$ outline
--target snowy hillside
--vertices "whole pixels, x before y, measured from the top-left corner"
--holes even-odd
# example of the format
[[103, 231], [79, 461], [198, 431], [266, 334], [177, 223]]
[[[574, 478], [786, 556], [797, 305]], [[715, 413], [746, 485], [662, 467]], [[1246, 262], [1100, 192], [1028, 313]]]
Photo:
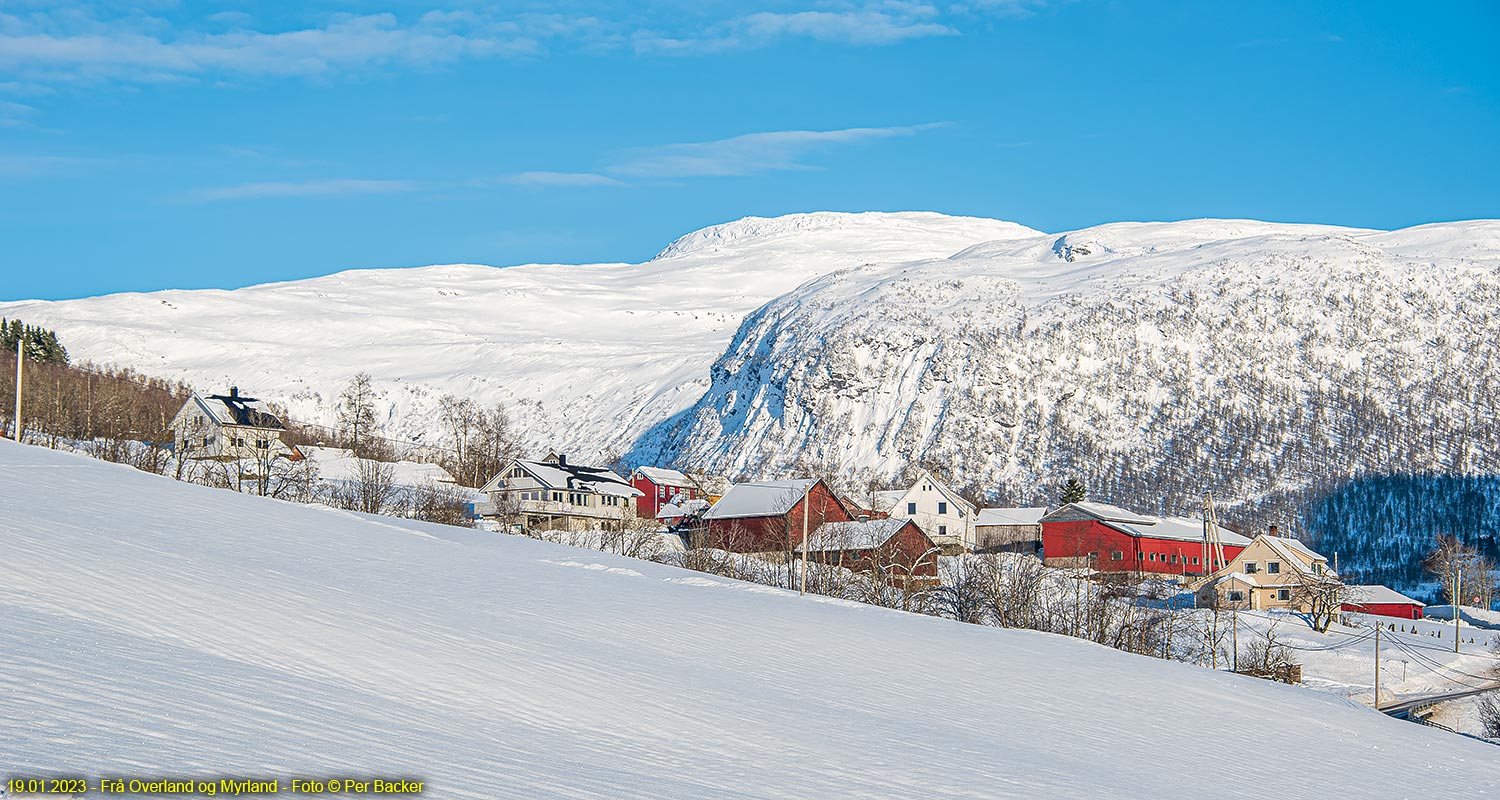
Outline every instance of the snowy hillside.
[[584, 455], [628, 449], [637, 434], [696, 401], [707, 387], [708, 366], [720, 355], [745, 313], [809, 279], [863, 263], [946, 256], [978, 242], [1036, 233], [1012, 223], [925, 213], [814, 213], [768, 219], [750, 218], [688, 234], [645, 264], [533, 265], [505, 268], [465, 265], [343, 272], [327, 277], [227, 291], [169, 291], [56, 302], [0, 303], [0, 314], [59, 330], [74, 358], [132, 367], [155, 376], [184, 379], [200, 388], [220, 390], [233, 383], [256, 396], [283, 401], [299, 419], [330, 422], [338, 393], [356, 372], [369, 371], [391, 410], [389, 433], [429, 441], [437, 432], [430, 413], [444, 391], [508, 405], [537, 452], [553, 446]]
[[352, 775], [418, 778], [432, 798], [893, 798], [1262, 798], [1271, 780], [1277, 797], [1473, 797], [1500, 792], [1500, 753], [1491, 746], [1390, 718], [1326, 694], [1130, 655], [1063, 637], [975, 626], [813, 598], [559, 545], [292, 504], [198, 487], [73, 455], [0, 441], [0, 620], [0, 714], [18, 735], [0, 737], [0, 759], [9, 774], [277, 777]]
[[860, 266], [815, 279], [749, 315], [712, 373], [712, 387], [695, 406], [642, 438], [634, 454], [642, 461], [702, 463], [721, 470], [774, 474], [811, 463], [839, 474], [885, 476], [920, 458], [956, 477], [1019, 502], [1053, 501], [1059, 477], [1079, 473], [1095, 493], [1172, 512], [1193, 506], [1209, 488], [1228, 499], [1382, 473], [1478, 474], [1500, 472], [1500, 360], [1493, 331], [1500, 322], [1500, 221], [1432, 225], [1392, 232], [1202, 219], [1181, 223], [1125, 224], [983, 244], [942, 259]]

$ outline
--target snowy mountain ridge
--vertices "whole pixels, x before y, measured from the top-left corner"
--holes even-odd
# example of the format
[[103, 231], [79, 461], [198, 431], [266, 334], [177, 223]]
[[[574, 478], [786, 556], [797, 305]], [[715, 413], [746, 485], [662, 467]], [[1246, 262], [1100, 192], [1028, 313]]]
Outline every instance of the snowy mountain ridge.
[[555, 447], [585, 459], [625, 453], [629, 460], [772, 478], [817, 468], [857, 485], [923, 462], [998, 501], [1049, 503], [1061, 476], [1079, 474], [1096, 495], [1160, 513], [1191, 509], [1208, 489], [1226, 501], [1335, 490], [1366, 475], [1500, 475], [1500, 363], [1493, 334], [1500, 311], [1500, 220], [1437, 223], [1395, 231], [1229, 220], [1107, 224], [1060, 234], [1041, 233], [1008, 222], [922, 213], [816, 213], [727, 223], [683, 236], [642, 264], [472, 266], [360, 271], [229, 291], [173, 291], [64, 301], [0, 303], [0, 314], [55, 328], [75, 355], [218, 388], [233, 382], [262, 397], [285, 400], [298, 418], [329, 421], [338, 390], [355, 371], [369, 371], [389, 402], [393, 434], [431, 441], [437, 432], [430, 411], [442, 391], [508, 404], [536, 452]]

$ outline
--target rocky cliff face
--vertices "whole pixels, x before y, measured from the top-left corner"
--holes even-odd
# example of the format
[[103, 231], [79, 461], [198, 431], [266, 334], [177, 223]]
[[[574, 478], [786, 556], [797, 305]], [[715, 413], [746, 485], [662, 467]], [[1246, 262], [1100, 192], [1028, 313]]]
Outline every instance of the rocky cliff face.
[[862, 266], [818, 278], [749, 314], [711, 374], [711, 387], [695, 406], [654, 428], [637, 445], [635, 457], [766, 476], [815, 467], [858, 483], [890, 477], [912, 464], [927, 463], [996, 500], [1046, 503], [1066, 475], [1081, 475], [1094, 494], [1153, 511], [1182, 511], [1198, 505], [1205, 490], [1228, 502], [1295, 492], [1306, 499], [1371, 474], [1500, 474], [1500, 366], [1495, 331], [1500, 325], [1500, 222], [1434, 225], [1391, 233], [1242, 222], [1198, 221], [1155, 225], [1120, 225], [978, 246], [944, 259]]

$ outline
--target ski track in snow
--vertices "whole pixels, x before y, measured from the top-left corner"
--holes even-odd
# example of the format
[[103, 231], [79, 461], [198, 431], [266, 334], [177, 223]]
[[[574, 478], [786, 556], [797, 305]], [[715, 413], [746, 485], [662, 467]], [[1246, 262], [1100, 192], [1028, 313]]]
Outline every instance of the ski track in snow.
[[205, 776], [398, 776], [425, 780], [433, 798], [1152, 798], [1263, 798], [1268, 774], [1279, 797], [1473, 798], [1500, 791], [1500, 749], [1382, 716], [1339, 697], [1126, 654], [1064, 637], [970, 626], [871, 607], [803, 600], [795, 594], [534, 540], [401, 520], [378, 520], [190, 485], [80, 456], [0, 442], [0, 719], [0, 762], [9, 774]]

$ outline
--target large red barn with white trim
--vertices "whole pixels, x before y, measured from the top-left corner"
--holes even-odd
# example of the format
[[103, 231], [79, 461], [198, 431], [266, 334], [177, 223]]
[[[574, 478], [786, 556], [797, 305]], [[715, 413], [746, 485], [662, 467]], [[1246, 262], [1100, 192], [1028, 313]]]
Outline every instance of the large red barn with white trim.
[[[1222, 565], [1204, 564], [1203, 522], [1187, 518], [1164, 518], [1141, 515], [1105, 503], [1077, 502], [1065, 505], [1041, 518], [1044, 560], [1048, 565], [1086, 567], [1102, 571], [1122, 571], [1189, 576], [1209, 574]], [[1251, 543], [1249, 539], [1219, 526], [1225, 562], [1233, 559]]]

